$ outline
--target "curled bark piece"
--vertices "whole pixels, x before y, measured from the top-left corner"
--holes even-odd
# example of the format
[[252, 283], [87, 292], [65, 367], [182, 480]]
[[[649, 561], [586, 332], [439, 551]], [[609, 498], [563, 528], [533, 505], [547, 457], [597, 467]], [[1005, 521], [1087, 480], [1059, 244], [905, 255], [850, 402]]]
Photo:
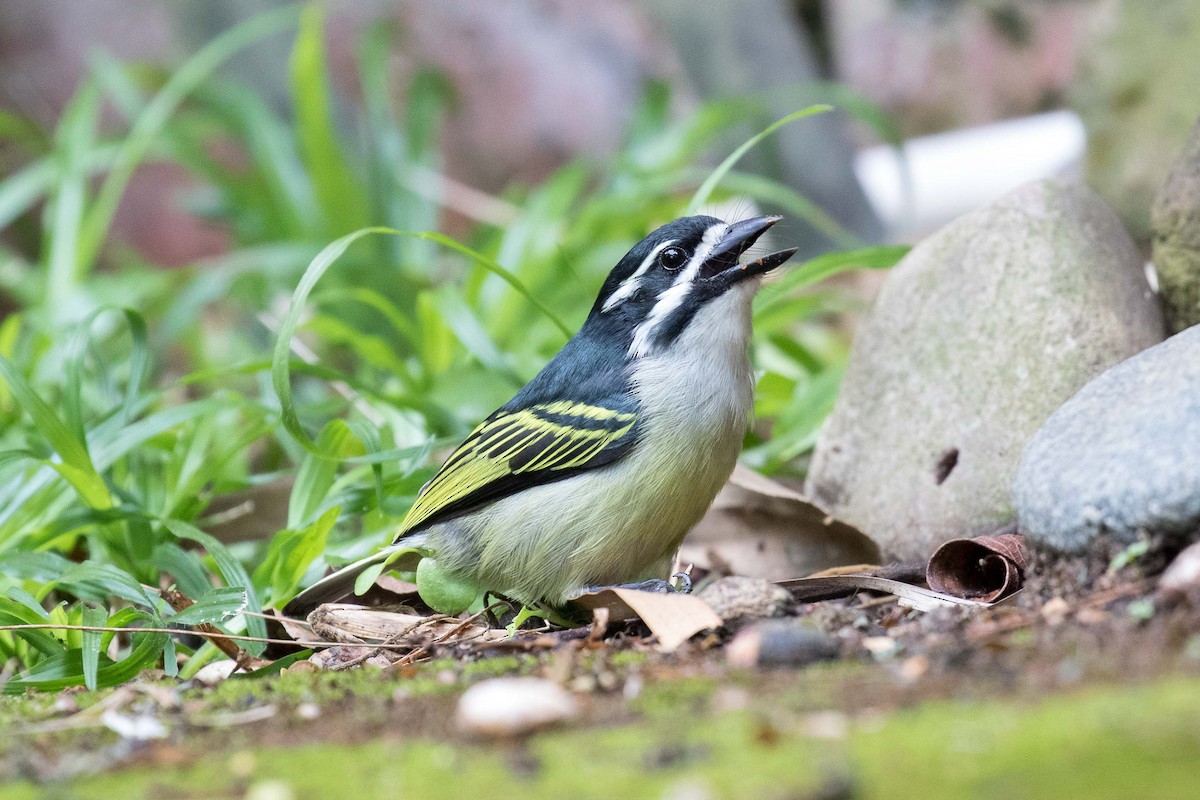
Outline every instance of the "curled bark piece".
[[942, 593], [986, 603], [994, 602], [1013, 594], [1022, 587], [1028, 560], [1023, 537], [1009, 529], [1001, 533], [971, 538], [954, 539], [941, 545], [930, 558], [926, 573], [926, 580], [930, 588]]

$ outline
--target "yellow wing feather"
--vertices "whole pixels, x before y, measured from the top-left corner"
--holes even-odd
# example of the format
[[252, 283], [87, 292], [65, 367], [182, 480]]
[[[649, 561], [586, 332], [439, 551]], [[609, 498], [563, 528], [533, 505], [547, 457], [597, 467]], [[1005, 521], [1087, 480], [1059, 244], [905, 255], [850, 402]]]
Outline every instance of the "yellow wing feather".
[[[440, 470], [422, 489], [399, 529], [401, 535], [415, 529], [455, 504], [486, 493], [489, 488], [499, 488], [499, 482], [514, 475], [529, 475], [531, 484], [556, 477], [556, 473], [583, 468], [614, 448], [630, 443], [637, 414], [581, 402], [557, 401], [532, 406], [511, 412], [500, 411], [479, 425], [447, 460]], [[601, 463], [608, 463], [611, 458], [601, 458]], [[507, 485], [505, 489], [520, 490]]]

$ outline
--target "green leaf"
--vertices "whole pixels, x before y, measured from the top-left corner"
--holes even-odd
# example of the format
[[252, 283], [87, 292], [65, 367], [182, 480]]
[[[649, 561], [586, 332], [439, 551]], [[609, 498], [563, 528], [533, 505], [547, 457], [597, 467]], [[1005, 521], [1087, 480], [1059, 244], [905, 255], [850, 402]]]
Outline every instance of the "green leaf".
[[47, 285], [44, 297], [49, 310], [56, 315], [63, 312], [78, 280], [81, 264], [79, 243], [87, 199], [87, 183], [89, 176], [84, 164], [86, 154], [94, 144], [100, 109], [100, 90], [94, 78], [83, 82], [64, 110], [56, 132], [56, 152], [59, 167], [57, 186], [50, 203], [51, 217], [47, 232]]
[[818, 375], [798, 389], [789, 405], [779, 416], [773, 438], [755, 452], [748, 454], [746, 461], [767, 474], [775, 473], [790, 461], [813, 447], [821, 425], [831, 411], [837, 396], [843, 369], [838, 368], [828, 370]]
[[[28, 689], [47, 691], [56, 691], [72, 686], [83, 685], [85, 680], [82, 653], [81, 649], [72, 649], [48, 658], [8, 681], [3, 687], [3, 693], [11, 695], [24, 693]], [[134, 645], [130, 653], [122, 659], [114, 663], [101, 653], [95, 684], [99, 687], [117, 686], [137, 676], [142, 670], [156, 666], [164, 650], [167, 634], [159, 633], [133, 634]]]
[[[175, 519], [161, 519], [161, 523], [170, 533], [178, 538], [198, 543], [206, 550], [215, 563], [220, 574], [227, 586], [244, 589], [246, 593], [246, 610], [257, 613], [262, 613], [262, 606], [253, 582], [241, 564], [219, 540], [189, 523]], [[245, 619], [247, 632], [253, 636], [266, 638], [266, 629], [264, 620], [258, 616], [246, 615]], [[252, 642], [245, 646], [246, 650], [256, 655], [262, 652], [264, 644]]]
[[7, 384], [14, 399], [30, 417], [38, 433], [61, 456], [62, 462], [49, 464], [63, 476], [89, 505], [98, 509], [110, 508], [113, 503], [106, 484], [94, 467], [85, 442], [76, 436], [70, 429], [33, 390], [7, 358], [0, 356], [0, 376]]
[[[40, 613], [15, 600], [0, 597], [0, 625], [15, 625], [44, 624], [48, 621], [44, 611]], [[25, 641], [38, 652], [51, 657], [59, 655], [65, 651], [64, 644], [44, 629], [12, 630], [13, 635]]]
[[284, 669], [302, 660], [306, 660], [313, 655], [313, 649], [305, 649], [280, 658], [258, 669], [247, 672], [238, 672], [231, 676], [233, 680], [252, 680], [265, 677], [276, 676]]
[[245, 610], [248, 602], [246, 589], [241, 587], [216, 587], [195, 600], [193, 604], [175, 613], [169, 620], [173, 623], [192, 626], [204, 623], [218, 623]]
[[[97, 686], [97, 674], [99, 665], [102, 631], [89, 630], [82, 632], [82, 643], [81, 660], [85, 686], [90, 690], [95, 690]], [[106, 624], [108, 615], [104, 608], [85, 605], [82, 610], [82, 625], [87, 626], [100, 627]]]
[[191, 597], [197, 597], [208, 591], [212, 586], [210, 578], [196, 554], [185, 550], [173, 541], [161, 543], [154, 547], [149, 561], [156, 569], [173, 577], [180, 591]]
[[387, 552], [386, 557], [366, 568], [355, 581], [354, 594], [361, 595], [368, 591], [381, 574], [402, 559], [405, 559], [399, 569], [404, 570], [415, 569], [418, 564], [411, 562], [428, 557], [432, 554], [426, 549], [393, 544], [379, 553]]
[[86, 599], [102, 599], [108, 596], [116, 597], [152, 610], [158, 608], [159, 602], [150, 596], [138, 581], [114, 565], [93, 561], [87, 561], [71, 566], [53, 582], [58, 586]]
[[80, 441], [85, 441], [85, 435], [82, 414], [81, 388], [83, 383], [84, 359], [92, 325], [99, 316], [108, 311], [117, 311], [123, 315], [128, 327], [131, 341], [128, 382], [119, 417], [122, 425], [131, 418], [144, 379], [148, 371], [150, 357], [146, 322], [140, 313], [131, 309], [108, 306], [103, 306], [94, 310], [83, 320], [71, 343], [65, 367], [66, 387], [64, 402], [68, 427], [73, 430]]
[[481, 254], [440, 233], [430, 231], [411, 233], [380, 227], [361, 229], [336, 240], [324, 248], [311, 262], [294, 291], [289, 309], [281, 324], [272, 359], [272, 383], [280, 403], [282, 423], [290, 435], [305, 449], [319, 457], [358, 463], [370, 463], [410, 456], [410, 450], [400, 450], [352, 460], [342, 459], [319, 448], [304, 430], [294, 403], [289, 374], [291, 342], [308, 298], [317, 283], [339, 257], [357, 240], [371, 234], [384, 234], [429, 240], [468, 256], [478, 264], [498, 275], [524, 295], [540, 310], [569, 338], [571, 331], [513, 275]]
[[44, 609], [39, 601], [32, 595], [17, 586], [12, 586], [7, 589], [6, 594], [8, 598], [20, 603], [44, 618], [49, 621], [50, 616]]
[[40, 583], [52, 582], [75, 563], [54, 552], [40, 551], [38, 552], [14, 552], [0, 556], [0, 573], [11, 578], [31, 580]]
[[324, 552], [329, 533], [337, 519], [341, 508], [334, 506], [306, 528], [295, 530], [282, 530], [274, 536], [263, 561], [254, 572], [255, 585], [270, 586], [272, 605], [281, 609], [295, 593], [298, 585], [311, 563]]
[[[287, 526], [291, 529], [297, 529], [307, 524], [325, 500], [337, 474], [339, 461], [317, 457], [308, 452], [298, 471], [289, 500]], [[342, 419], [333, 419], [323, 427], [315, 442], [317, 448], [339, 460], [362, 454], [364, 449], [353, 430]]]

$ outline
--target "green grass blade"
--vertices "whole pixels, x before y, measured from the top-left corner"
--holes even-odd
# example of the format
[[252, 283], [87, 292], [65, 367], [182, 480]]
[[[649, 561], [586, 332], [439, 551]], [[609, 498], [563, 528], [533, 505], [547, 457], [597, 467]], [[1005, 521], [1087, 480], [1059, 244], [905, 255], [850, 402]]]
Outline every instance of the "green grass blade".
[[46, 229], [46, 243], [47, 283], [44, 297], [48, 309], [57, 314], [61, 314], [79, 278], [80, 260], [79, 244], [87, 199], [87, 171], [84, 165], [85, 156], [94, 145], [100, 109], [100, 92], [95, 80], [87, 80], [80, 86], [64, 111], [56, 135], [59, 160], [58, 182], [52, 198], [50, 221]]
[[[44, 611], [40, 613], [13, 599], [2, 597], [0, 601], [0, 625], [14, 625], [41, 624], [48, 621]], [[33, 648], [45, 656], [52, 657], [59, 655], [65, 651], [64, 644], [44, 629], [30, 629], [12, 632], [19, 638], [25, 641]]]
[[340, 513], [340, 508], [335, 506], [327, 511], [305, 528], [281, 530], [272, 540], [266, 556], [253, 575], [257, 584], [269, 587], [272, 607], [282, 608], [293, 596], [309, 565], [324, 553], [328, 537]]
[[293, 530], [308, 524], [326, 497], [334, 481], [340, 459], [362, 454], [364, 448], [348, 425], [342, 419], [333, 419], [325, 425], [318, 436], [315, 444], [319, 450], [338, 459], [320, 458], [311, 453], [307, 454], [298, 471], [289, 500], [287, 527]]
[[[566, 338], [572, 333], [555, 314], [532, 294], [516, 276], [481, 254], [445, 235], [431, 231], [412, 233], [381, 227], [362, 228], [338, 239], [325, 247], [312, 261], [301, 278], [293, 294], [289, 309], [281, 324], [273, 353], [272, 366], [272, 383], [280, 403], [282, 423], [290, 435], [307, 450], [323, 458], [337, 458], [320, 449], [304, 429], [295, 406], [291, 388], [289, 367], [291, 342], [308, 299], [316, 284], [342, 254], [356, 241], [371, 234], [382, 234], [430, 240], [469, 257], [479, 265], [498, 275], [523, 295], [558, 327]], [[374, 463], [394, 455], [379, 454], [355, 458], [353, 463]]]
[[[97, 673], [99, 665], [102, 631], [83, 631], [81, 659], [85, 686], [90, 690], [97, 689]], [[104, 626], [108, 619], [108, 615], [104, 608], [84, 605], [82, 611], [82, 625], [87, 626]]]
[[824, 105], [813, 105], [788, 115], [776, 121], [746, 141], [731, 153], [709, 176], [696, 191], [688, 205], [689, 214], [698, 213], [700, 207], [706, 203], [714, 190], [737, 162], [751, 149], [765, 138], [789, 123], [832, 110], [832, 106]]
[[884, 245], [867, 247], [849, 251], [830, 253], [815, 257], [793, 267], [787, 267], [779, 280], [764, 287], [755, 303], [755, 319], [778, 304], [786, 301], [790, 293], [810, 286], [828, 278], [846, 271], [863, 268], [872, 269], [888, 269], [895, 265], [911, 248], [905, 245]]
[[[21, 694], [30, 689], [45, 691], [55, 691], [84, 684], [82, 652], [79, 648], [57, 654], [5, 683], [1, 693], [9, 695]], [[99, 688], [119, 685], [134, 678], [142, 671], [157, 665], [168, 637], [163, 633], [134, 634], [135, 643], [130, 653], [119, 661], [106, 663], [97, 670], [96, 683]]]
[[303, 11], [295, 44], [292, 52], [290, 68], [297, 137], [313, 186], [316, 197], [325, 217], [330, 235], [341, 235], [369, 222], [362, 189], [352, 172], [336, 136], [325, 62], [323, 34], [323, 11], [319, 5], [308, 5]]
[[134, 121], [116, 157], [115, 162], [86, 216], [80, 236], [77, 262], [79, 270], [85, 272], [90, 269], [107, 234], [121, 197], [137, 166], [143, 162], [157, 137], [172, 115], [192, 91], [209, 77], [236, 52], [256, 41], [291, 25], [296, 16], [294, 7], [285, 7], [253, 18], [217, 36], [177, 69]]
[[112, 500], [107, 486], [93, 464], [85, 442], [77, 437], [70, 429], [32, 389], [8, 359], [0, 355], [0, 378], [6, 382], [13, 397], [32, 420], [38, 433], [62, 458], [62, 473], [85, 501], [95, 508], [103, 509], [112, 506]]
[[97, 317], [109, 310], [118, 311], [125, 317], [131, 340], [128, 383], [119, 416], [122, 423], [129, 421], [143, 381], [148, 371], [150, 355], [146, 322], [140, 314], [132, 309], [103, 306], [92, 311], [82, 322], [74, 336], [65, 365], [65, 378], [64, 409], [65, 423], [81, 441], [85, 439], [82, 404], [82, 390], [85, 352], [90, 338], [91, 328]]

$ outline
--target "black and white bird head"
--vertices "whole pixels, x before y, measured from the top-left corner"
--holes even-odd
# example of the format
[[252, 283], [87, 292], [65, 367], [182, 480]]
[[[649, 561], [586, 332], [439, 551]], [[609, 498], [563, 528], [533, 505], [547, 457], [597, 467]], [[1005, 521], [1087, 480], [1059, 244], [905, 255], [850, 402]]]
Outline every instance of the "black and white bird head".
[[777, 216], [763, 216], [732, 223], [708, 216], [692, 216], [669, 222], [648, 235], [625, 255], [608, 276], [586, 324], [592, 334], [622, 340], [627, 356], [634, 359], [666, 351], [697, 318], [725, 312], [735, 316], [748, 314], [749, 302], [759, 287], [759, 277], [784, 263], [797, 251], [793, 248], [774, 252], [740, 264], [739, 260], [763, 233], [782, 218]]

